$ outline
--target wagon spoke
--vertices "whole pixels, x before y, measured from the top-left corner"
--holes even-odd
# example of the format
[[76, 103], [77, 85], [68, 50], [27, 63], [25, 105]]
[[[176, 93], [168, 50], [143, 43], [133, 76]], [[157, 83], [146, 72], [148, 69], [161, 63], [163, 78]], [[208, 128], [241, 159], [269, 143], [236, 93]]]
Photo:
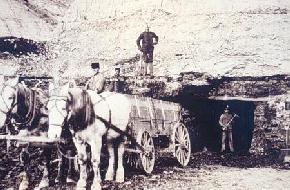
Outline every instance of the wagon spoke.
[[178, 147], [176, 151], [176, 155], [179, 159], [180, 155], [180, 147]]
[[182, 151], [180, 151], [180, 162], [183, 166], [184, 162], [184, 155]]
[[151, 159], [149, 157], [146, 157], [146, 169], [147, 171], [150, 167], [150, 165]]
[[180, 141], [181, 139], [182, 141], [184, 134], [184, 130], [182, 126], [181, 126], [179, 130]]

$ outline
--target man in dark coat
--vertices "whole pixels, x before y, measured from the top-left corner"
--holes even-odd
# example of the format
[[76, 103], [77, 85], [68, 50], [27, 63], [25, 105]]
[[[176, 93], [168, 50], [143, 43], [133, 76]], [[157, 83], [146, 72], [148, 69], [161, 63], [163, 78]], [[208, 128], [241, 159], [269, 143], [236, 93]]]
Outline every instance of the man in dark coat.
[[[150, 74], [150, 76], [153, 76], [153, 57], [154, 45], [158, 44], [158, 36], [153, 32], [149, 31], [149, 27], [147, 26], [146, 30], [142, 33], [141, 33], [136, 42], [137, 42], [138, 50], [140, 50], [142, 53], [142, 58], [145, 62], [145, 75]], [[148, 71], [149, 69], [149, 73], [147, 73]], [[142, 40], [142, 44], [141, 42]]]
[[113, 77], [110, 80], [110, 82], [109, 91], [114, 92], [123, 93], [124, 89], [124, 84], [125, 80], [123, 76], [120, 75], [120, 67], [116, 67], [115, 69], [115, 73]]
[[232, 131], [234, 117], [229, 111], [229, 106], [227, 105], [224, 111], [224, 113], [220, 116], [219, 123], [222, 128], [222, 145], [221, 152], [224, 152], [225, 150], [225, 143], [227, 136], [228, 138], [230, 151], [233, 152], [234, 152], [233, 142]]

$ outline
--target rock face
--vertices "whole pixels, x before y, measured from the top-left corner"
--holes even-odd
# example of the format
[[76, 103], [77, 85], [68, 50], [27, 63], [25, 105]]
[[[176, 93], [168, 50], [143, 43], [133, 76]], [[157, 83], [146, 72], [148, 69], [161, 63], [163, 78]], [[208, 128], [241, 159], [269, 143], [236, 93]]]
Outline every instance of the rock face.
[[[208, 73], [214, 76], [260, 76], [290, 73], [289, 64], [290, 39], [288, 34], [290, 2], [280, 0], [256, 0], [252, 1], [242, 0], [209, 0], [205, 2], [201, 0], [189, 1], [159, 0], [138, 0], [134, 1], [124, 0], [109, 0], [105, 2], [98, 0], [73, 0], [57, 1], [45, 0], [13, 1], [1, 0], [0, 25], [2, 36], [11, 36], [22, 37], [37, 41], [48, 41], [51, 53], [48, 58], [37, 64], [50, 64], [62, 71], [61, 75], [78, 77], [87, 75], [90, 61], [99, 61], [102, 65], [102, 73], [111, 74], [111, 66], [121, 60], [125, 60], [134, 57], [139, 53], [135, 42], [138, 36], [144, 29], [147, 23], [159, 37], [160, 43], [155, 47], [154, 64], [155, 74], [159, 76], [168, 75], [177, 75], [183, 72], [191, 71]], [[121, 66], [127, 75], [133, 73], [125, 68], [135, 67], [134, 62], [128, 62]], [[63, 63], [70, 63], [63, 68]], [[38, 73], [44, 73], [40, 69]]]
[[192, 136], [193, 146], [193, 150], [201, 150], [205, 145], [209, 150], [218, 151], [219, 147], [219, 126], [217, 122], [221, 113], [226, 105], [230, 105], [232, 112], [239, 115], [234, 131], [235, 145], [238, 151], [250, 151], [258, 153], [266, 153], [286, 147], [285, 140], [285, 127], [290, 126], [289, 119], [290, 112], [285, 109], [285, 102], [287, 98], [287, 93], [290, 89], [289, 83], [290, 77], [281, 75], [262, 77], [223, 77], [219, 79], [213, 79], [200, 73], [185, 73], [175, 80], [171, 78], [158, 78], [152, 79], [146, 78], [142, 79], [130, 78], [126, 78], [125, 83], [126, 93], [131, 94], [138, 94], [142, 96], [146, 96], [178, 102], [189, 112], [185, 119]]
[[[108, 1], [104, 2], [88, 0], [86, 1], [75, 1], [63, 19], [66, 30], [61, 35], [62, 47], [58, 50], [64, 53], [58, 56], [60, 60], [70, 58], [69, 62], [78, 68], [85, 64], [87, 59], [97, 60], [104, 64], [104, 70], [108, 69], [107, 65], [117, 62], [121, 59], [133, 57], [138, 53], [135, 42], [139, 34], [143, 31], [146, 24], [150, 25], [152, 31], [156, 32], [160, 39], [160, 43], [156, 46], [155, 51], [154, 67], [156, 75], [177, 75], [181, 72], [191, 71], [208, 73], [214, 76], [220, 75], [237, 76], [259, 76], [276, 74], [289, 73], [287, 68], [289, 49], [289, 38], [287, 28], [289, 28], [289, 3], [281, 1], [246, 1], [229, 1], [225, 0], [213, 1], [180, 1], [160, 0], [154, 1], [150, 0], [140, 1]], [[75, 67], [70, 66], [68, 74]], [[129, 62], [122, 67], [130, 67]], [[71, 51], [78, 52], [82, 55], [71, 53]], [[63, 52], [62, 48], [69, 51]]]
[[[22, 37], [39, 42], [46, 41], [48, 53], [43, 56], [31, 56], [9, 59], [0, 59], [0, 73], [9, 75], [18, 74], [80, 79], [92, 75], [90, 68], [90, 62], [95, 61], [101, 62], [101, 71], [107, 76], [113, 75], [112, 65], [120, 65], [122, 74], [128, 76], [127, 85], [127, 92], [134, 94], [139, 93], [157, 98], [180, 101], [183, 96], [192, 97], [227, 97], [222, 100], [226, 102], [228, 97], [234, 99], [245, 98], [240, 101], [263, 101], [262, 105], [257, 102], [256, 113], [257, 129], [264, 133], [265, 123], [279, 119], [273, 116], [276, 109], [276, 103], [271, 103], [265, 97], [284, 94], [289, 90], [289, 66], [290, 42], [289, 29], [290, 25], [289, 16], [290, 2], [280, 0], [206, 0], [185, 1], [167, 0], [109, 0], [105, 1], [97, 0], [31, 0], [27, 1], [21, 0], [14, 1], [0, 0], [0, 35]], [[134, 70], [140, 54], [137, 50], [136, 39], [144, 29], [147, 24], [160, 38], [159, 44], [155, 46], [154, 57], [154, 73], [159, 79], [155, 81], [150, 80], [140, 81], [134, 79]], [[260, 146], [254, 137], [255, 147], [265, 147], [264, 143]], [[280, 123], [277, 128], [280, 132]], [[283, 124], [283, 119], [278, 121]]]

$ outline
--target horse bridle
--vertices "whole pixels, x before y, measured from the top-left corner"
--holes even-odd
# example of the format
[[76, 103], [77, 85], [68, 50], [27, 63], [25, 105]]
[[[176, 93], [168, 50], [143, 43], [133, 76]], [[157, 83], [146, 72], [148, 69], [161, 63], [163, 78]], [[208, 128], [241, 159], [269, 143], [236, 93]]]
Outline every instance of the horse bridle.
[[[59, 96], [56, 95], [52, 96], [50, 96], [49, 101], [49, 102], [52, 101], [56, 102], [57, 101], [63, 101], [67, 102], [68, 97], [66, 96]], [[66, 117], [65, 115], [64, 120], [62, 124], [49, 124], [55, 126], [59, 126], [61, 127], [65, 125], [67, 122], [68, 124], [68, 121], [71, 116], [71, 110], [68, 110], [68, 107], [66, 110], [67, 112]], [[51, 97], [55, 97], [54, 96], [57, 97], [58, 98], [53, 98]], [[55, 105], [57, 108], [56, 104], [55, 102]]]
[[[4, 99], [2, 93], [4, 89], [5, 88], [9, 85], [6, 85], [2, 87], [0, 96], [1, 98], [1, 99], [5, 105], [7, 110], [0, 109], [0, 113], [1, 112], [6, 115], [5, 121], [3, 126], [6, 126], [8, 130], [9, 128], [9, 126], [13, 125], [12, 120], [11, 122], [12, 118], [12, 111], [17, 104], [16, 97], [16, 95], [14, 98], [9, 109], [9, 106], [5, 100]], [[16, 90], [16, 87], [12, 86], [8, 86], [10, 87], [15, 90]]]
[[[7, 114], [13, 110], [13, 109], [17, 104], [16, 100], [16, 96], [15, 96], [11, 105], [9, 109], [9, 106], [5, 100], [4, 99], [2, 93], [4, 89], [5, 88], [9, 85], [6, 85], [2, 87], [1, 92], [1, 96], [0, 94], [1, 99], [4, 103], [6, 107], [7, 111], [2, 109], [0, 109], [0, 113], [1, 112], [5, 114]], [[10, 87], [16, 91], [16, 87], [10, 86], [8, 87]]]

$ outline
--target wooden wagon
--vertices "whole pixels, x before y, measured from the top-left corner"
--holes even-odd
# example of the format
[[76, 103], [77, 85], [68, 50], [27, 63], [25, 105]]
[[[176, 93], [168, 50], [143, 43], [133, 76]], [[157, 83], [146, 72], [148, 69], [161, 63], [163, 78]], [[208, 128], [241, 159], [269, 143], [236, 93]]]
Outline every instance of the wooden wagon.
[[[126, 148], [129, 162], [133, 163], [138, 167], [142, 169], [147, 173], [151, 173], [154, 167], [156, 156], [156, 154], [167, 153], [173, 154], [181, 166], [185, 166], [189, 163], [191, 151], [191, 146], [189, 134], [186, 126], [182, 123], [181, 112], [181, 107], [179, 104], [171, 102], [153, 99], [154, 98], [133, 96], [127, 95], [131, 103], [131, 111], [130, 115], [131, 119], [131, 123], [129, 127], [129, 133], [137, 142], [133, 142], [129, 138], [126, 143]], [[131, 160], [135, 158], [135, 162]]]

